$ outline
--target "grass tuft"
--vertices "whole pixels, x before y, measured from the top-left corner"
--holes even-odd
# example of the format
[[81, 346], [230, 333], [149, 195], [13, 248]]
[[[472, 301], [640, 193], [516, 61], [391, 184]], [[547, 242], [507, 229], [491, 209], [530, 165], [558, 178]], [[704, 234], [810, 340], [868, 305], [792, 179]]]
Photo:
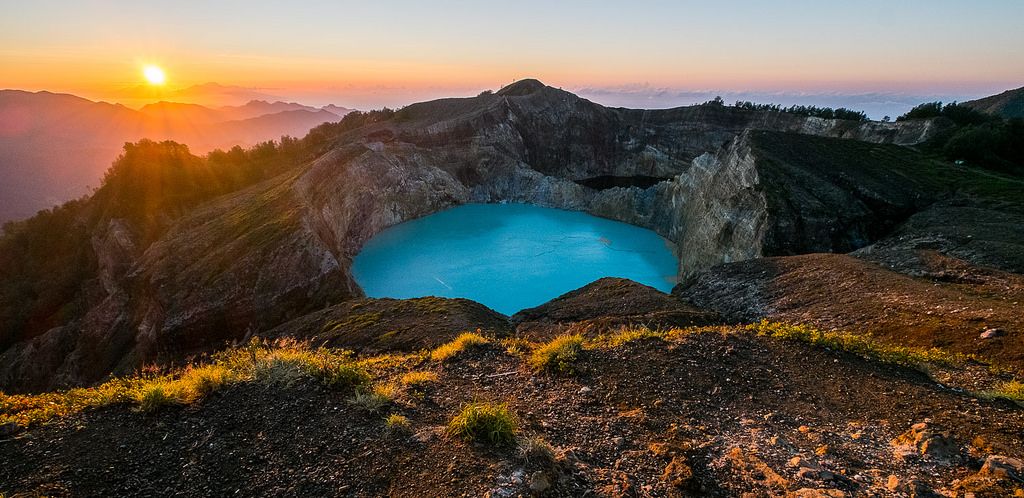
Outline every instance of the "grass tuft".
[[488, 339], [477, 333], [471, 333], [467, 332], [460, 335], [454, 340], [437, 348], [432, 351], [430, 356], [433, 361], [445, 361], [469, 349], [476, 348], [489, 343]]
[[370, 389], [357, 388], [353, 396], [349, 401], [353, 405], [369, 413], [379, 413], [392, 404], [397, 394], [397, 387], [393, 385], [377, 385]]
[[487, 443], [496, 446], [502, 446], [514, 443], [518, 425], [516, 418], [509, 410], [505, 404], [497, 404], [476, 402], [466, 404], [459, 413], [449, 422], [447, 430], [449, 434], [466, 440]]
[[421, 390], [432, 384], [438, 383], [438, 376], [436, 373], [427, 371], [413, 371], [402, 375], [399, 380], [400, 384], [409, 388], [414, 389]]
[[411, 432], [411, 424], [408, 418], [400, 414], [392, 413], [385, 418], [385, 425], [390, 432]]
[[528, 363], [533, 370], [566, 373], [574, 372], [575, 363], [583, 352], [583, 336], [578, 334], [560, 336], [537, 348], [528, 358]]
[[662, 339], [666, 337], [666, 333], [651, 329], [647, 327], [630, 326], [628, 327], [623, 327], [616, 333], [607, 339], [607, 344], [612, 347], [617, 347], [635, 341], [650, 338], [655, 338]]

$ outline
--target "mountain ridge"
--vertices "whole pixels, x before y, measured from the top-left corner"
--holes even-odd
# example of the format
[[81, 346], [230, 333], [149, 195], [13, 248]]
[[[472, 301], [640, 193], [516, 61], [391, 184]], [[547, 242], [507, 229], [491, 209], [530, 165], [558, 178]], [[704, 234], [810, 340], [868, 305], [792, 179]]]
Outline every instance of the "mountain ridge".
[[[285, 135], [304, 135], [312, 126], [339, 119], [351, 109], [333, 107], [340, 114], [292, 103], [253, 101], [243, 106], [229, 106], [218, 109], [192, 104], [160, 102], [134, 110], [119, 104], [93, 101], [68, 94], [3, 90], [0, 94], [0, 157], [4, 157], [0, 172], [6, 180], [0, 190], [0, 195], [5, 201], [0, 209], [0, 223], [14, 219], [27, 217], [39, 210], [85, 194], [90, 186], [96, 186], [123, 143], [145, 138], [172, 139], [187, 143], [197, 152], [230, 148], [236, 145], [251, 145]], [[293, 114], [301, 109], [307, 114]]]

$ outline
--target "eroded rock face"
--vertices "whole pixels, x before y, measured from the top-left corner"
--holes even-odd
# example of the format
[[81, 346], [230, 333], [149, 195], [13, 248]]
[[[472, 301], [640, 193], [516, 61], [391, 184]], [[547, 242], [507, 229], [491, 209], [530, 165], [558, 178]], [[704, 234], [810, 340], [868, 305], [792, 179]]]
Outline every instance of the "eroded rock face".
[[[868, 242], [880, 220], [900, 216], [922, 198], [907, 200], [870, 182], [850, 186], [840, 173], [823, 173], [767, 147], [793, 133], [901, 144], [920, 142], [942, 125], [931, 122], [861, 123], [707, 106], [651, 111], [607, 108], [528, 79], [495, 93], [468, 99], [446, 99], [408, 106], [392, 119], [339, 135], [332, 149], [312, 163], [242, 191], [215, 199], [178, 221], [150, 247], [138, 247], [115, 219], [91, 240], [99, 263], [96, 295], [77, 319], [0, 353], [0, 390], [35, 390], [94, 382], [108, 374], [127, 372], [145, 363], [179, 359], [270, 329], [290, 319], [362, 294], [349, 273], [352, 258], [370, 237], [389, 226], [467, 202], [520, 202], [582, 211], [652, 229], [680, 246], [682, 273], [691, 274], [713, 264], [774, 254], [854, 249]], [[595, 189], [578, 183], [598, 176], [666, 179], [636, 186]], [[851, 210], [847, 191], [861, 204]]]

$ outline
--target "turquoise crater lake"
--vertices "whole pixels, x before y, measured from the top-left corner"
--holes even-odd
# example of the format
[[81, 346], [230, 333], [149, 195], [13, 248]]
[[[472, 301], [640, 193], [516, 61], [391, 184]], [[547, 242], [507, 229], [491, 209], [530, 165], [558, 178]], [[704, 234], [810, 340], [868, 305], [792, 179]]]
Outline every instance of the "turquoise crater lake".
[[678, 263], [667, 240], [650, 230], [577, 212], [520, 204], [469, 204], [450, 209], [388, 228], [369, 240], [353, 261], [353, 277], [369, 297], [406, 298], [432, 296], [469, 298], [506, 315], [537, 305], [603, 277], [627, 278], [669, 292], [674, 284]]

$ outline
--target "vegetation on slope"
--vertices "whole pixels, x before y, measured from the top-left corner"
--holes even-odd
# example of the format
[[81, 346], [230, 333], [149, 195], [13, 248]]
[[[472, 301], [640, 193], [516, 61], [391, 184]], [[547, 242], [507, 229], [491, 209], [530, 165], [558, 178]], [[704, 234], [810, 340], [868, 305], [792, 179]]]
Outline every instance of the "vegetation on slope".
[[[31, 426], [88, 409], [118, 404], [128, 405], [145, 412], [171, 405], [185, 405], [198, 402], [220, 389], [234, 384], [256, 382], [270, 387], [285, 388], [305, 379], [313, 379], [330, 388], [355, 391], [351, 403], [371, 413], [379, 413], [404, 393], [414, 395], [439, 382], [438, 373], [427, 370], [410, 370], [409, 366], [423, 365], [426, 360], [445, 361], [492, 342], [479, 334], [465, 333], [456, 340], [433, 351], [404, 356], [380, 355], [357, 359], [349, 351], [323, 348], [313, 349], [305, 344], [286, 339], [270, 342], [255, 339], [247, 345], [217, 353], [207, 363], [191, 365], [166, 374], [144, 373], [132, 377], [116, 378], [96, 386], [34, 395], [0, 395], [0, 427], [8, 423]], [[585, 349], [615, 349], [640, 340], [676, 341], [702, 333], [749, 334], [787, 341], [794, 341], [834, 351], [849, 353], [871, 360], [927, 372], [931, 366], [961, 367], [969, 363], [990, 364], [985, 359], [975, 355], [952, 353], [939, 348], [917, 348], [886, 343], [869, 335], [819, 330], [809, 326], [776, 322], [762, 321], [744, 326], [655, 329], [644, 327], [621, 327], [592, 333], [587, 339], [581, 334], [562, 335], [550, 341], [538, 343], [525, 340], [505, 341], [508, 353], [524, 357], [523, 366], [531, 371], [577, 372]], [[500, 408], [483, 404], [469, 405], [452, 430], [461, 435], [489, 434], [493, 425], [514, 428]], [[1024, 401], [1019, 380], [1009, 380], [978, 396]], [[508, 442], [506, 435], [485, 437], [495, 443]], [[394, 382], [374, 383], [373, 378], [394, 377]], [[478, 432], [476, 423], [482, 423], [487, 429]]]
[[941, 133], [925, 144], [925, 148], [941, 155], [950, 161], [959, 161], [997, 171], [1015, 174], [1024, 174], [1024, 118], [1004, 118], [997, 115], [988, 114], [955, 102], [943, 105], [940, 101], [918, 105], [902, 116], [898, 117], [897, 121], [916, 119], [944, 118], [953, 122], [956, 126], [948, 131]]
[[166, 406], [192, 404], [229, 385], [246, 382], [255, 382], [270, 386], [286, 387], [302, 379], [313, 378], [328, 387], [345, 390], [369, 385], [370, 377], [366, 370], [355, 362], [350, 354], [344, 350], [310, 349], [306, 345], [290, 341], [268, 343], [254, 340], [244, 347], [224, 351], [215, 355], [209, 363], [192, 365], [175, 372], [164, 374], [142, 374], [135, 377], [114, 379], [94, 387], [34, 395], [0, 395], [0, 426], [8, 423], [29, 426], [45, 422], [55, 417], [64, 417], [86, 409], [126, 403], [146, 413]]
[[[213, 361], [163, 376], [149, 375], [118, 382], [161, 387], [148, 413], [139, 396], [149, 391], [136, 387], [105, 410], [88, 413], [2, 441], [0, 457], [14, 457], [0, 475], [11, 492], [70, 489], [91, 494], [158, 492], [167, 487], [220, 494], [278, 485], [324, 495], [341, 488], [356, 494], [379, 495], [399, 488], [413, 495], [457, 489], [481, 495], [490, 490], [553, 490], [556, 494], [581, 495], [587, 490], [649, 489], [651, 494], [732, 496], [741, 490], [780, 494], [806, 488], [840, 489], [855, 494], [890, 489], [888, 475], [937, 487], [977, 474], [980, 463], [992, 454], [1020, 458], [1019, 410], [1005, 402], [978, 402], [957, 391], [941, 388], [900, 365], [922, 361], [961, 361], [935, 352], [895, 349], [867, 338], [852, 339], [802, 326], [766, 322], [744, 326], [655, 330], [642, 327], [577, 329], [588, 354], [574, 361], [578, 376], [537, 376], [528, 359], [551, 342], [516, 341], [514, 353], [495, 347], [466, 350], [444, 363], [431, 361], [428, 350], [414, 355], [356, 358], [340, 352], [314, 350], [294, 343], [252, 344], [217, 355]], [[99, 400], [111, 384], [47, 395], [1, 398], [0, 423], [24, 423], [13, 403], [66, 405], [71, 395]], [[359, 372], [354, 382], [331, 382], [325, 364]], [[204, 481], [211, 468], [231, 468], [227, 483]], [[195, 467], [183, 476], [172, 463], [190, 457]], [[371, 394], [387, 398], [381, 406], [361, 402]], [[912, 455], [893, 460], [893, 452], [909, 444]], [[193, 403], [190, 409], [161, 410], [161, 406]], [[427, 392], [411, 388], [425, 378], [432, 386]], [[179, 400], [164, 401], [167, 392], [187, 393]], [[181, 384], [164, 388], [155, 378]]]

